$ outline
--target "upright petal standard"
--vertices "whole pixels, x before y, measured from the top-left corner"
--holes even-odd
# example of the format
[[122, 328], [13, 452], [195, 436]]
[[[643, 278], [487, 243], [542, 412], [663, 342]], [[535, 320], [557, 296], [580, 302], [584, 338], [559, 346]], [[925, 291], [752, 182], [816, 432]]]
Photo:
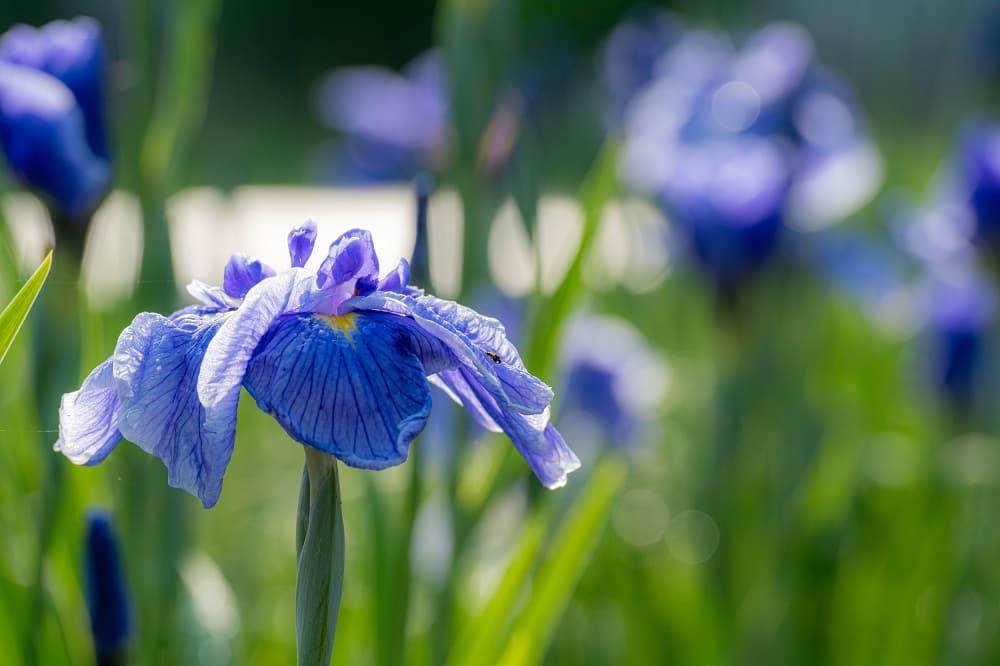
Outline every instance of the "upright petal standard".
[[60, 413], [60, 437], [55, 447], [76, 464], [93, 465], [104, 459], [124, 436], [160, 459], [168, 467], [168, 483], [197, 495], [208, 508], [217, 502], [235, 438], [237, 405], [242, 387], [297, 441], [360, 468], [381, 469], [406, 461], [410, 443], [423, 430], [431, 405], [429, 380], [443, 388], [484, 426], [507, 434], [544, 486], [558, 488], [581, 463], [548, 420], [553, 390], [528, 372], [500, 323], [455, 303], [438, 299], [408, 285], [409, 272], [406, 260], [382, 277], [371, 237], [366, 230], [350, 230], [334, 242], [316, 274], [304, 268], [315, 242], [315, 225], [311, 221], [291, 231], [288, 241], [292, 267], [279, 273], [250, 257], [236, 255], [228, 265], [223, 289], [194, 282], [188, 291], [202, 303], [165, 317], [142, 312], [122, 334], [113, 355], [93, 371], [80, 390], [64, 396]]

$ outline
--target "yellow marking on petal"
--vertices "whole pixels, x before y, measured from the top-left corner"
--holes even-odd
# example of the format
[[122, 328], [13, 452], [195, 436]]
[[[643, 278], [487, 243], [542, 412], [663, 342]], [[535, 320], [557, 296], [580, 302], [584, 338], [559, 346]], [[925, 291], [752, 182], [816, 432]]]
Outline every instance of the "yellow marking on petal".
[[315, 315], [336, 330], [340, 331], [351, 342], [352, 335], [356, 330], [356, 321], [357, 317], [356, 313], [351, 312], [344, 315], [327, 315], [319, 314]]

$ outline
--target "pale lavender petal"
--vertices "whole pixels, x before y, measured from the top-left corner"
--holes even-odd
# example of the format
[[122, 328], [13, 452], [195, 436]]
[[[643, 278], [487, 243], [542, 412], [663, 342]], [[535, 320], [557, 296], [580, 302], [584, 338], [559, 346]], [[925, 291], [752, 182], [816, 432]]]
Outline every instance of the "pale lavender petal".
[[239, 300], [233, 298], [226, 294], [222, 288], [206, 284], [198, 280], [194, 280], [187, 285], [186, 289], [191, 296], [209, 308], [213, 308], [219, 310], [227, 310], [234, 309], [239, 305]]
[[195, 388], [203, 354], [225, 315], [181, 312], [168, 319], [157, 314], [145, 313], [138, 315], [120, 337], [113, 357], [114, 371], [121, 408], [119, 424], [123, 436], [163, 461], [168, 471], [168, 483], [198, 496], [206, 508], [215, 505], [221, 491], [222, 479], [232, 453], [236, 421], [235, 404], [226, 416], [224, 428], [217, 414], [214, 429], [207, 428], [205, 411], [199, 403]]
[[100, 463], [115, 448], [122, 436], [118, 428], [118, 420], [121, 404], [115, 387], [112, 360], [108, 359], [92, 371], [78, 391], [65, 394], [62, 398], [60, 408], [59, 439], [54, 446], [55, 450], [61, 452], [75, 464], [88, 466]]

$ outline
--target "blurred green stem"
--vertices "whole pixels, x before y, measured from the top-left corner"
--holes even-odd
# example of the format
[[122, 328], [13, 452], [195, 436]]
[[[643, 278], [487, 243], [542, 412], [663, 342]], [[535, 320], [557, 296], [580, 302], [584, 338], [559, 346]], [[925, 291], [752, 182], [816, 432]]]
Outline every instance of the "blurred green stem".
[[80, 234], [72, 234], [58, 239], [50, 276], [50, 287], [40, 294], [34, 328], [35, 350], [34, 396], [39, 434], [39, 447], [43, 460], [43, 473], [38, 521], [38, 535], [30, 607], [27, 613], [24, 651], [26, 665], [33, 666], [38, 663], [38, 651], [45, 610], [45, 589], [44, 570], [55, 525], [65, 493], [65, 461], [50, 450], [57, 437], [59, 420], [58, 416], [61, 394], [76, 389], [80, 372], [80, 303], [79, 274], [83, 248]]

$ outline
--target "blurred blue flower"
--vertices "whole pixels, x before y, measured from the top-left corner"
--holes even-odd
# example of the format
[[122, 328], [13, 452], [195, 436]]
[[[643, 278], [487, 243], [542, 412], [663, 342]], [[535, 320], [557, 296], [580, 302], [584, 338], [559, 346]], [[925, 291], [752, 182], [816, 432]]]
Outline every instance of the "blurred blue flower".
[[663, 397], [667, 383], [666, 366], [661, 357], [650, 349], [639, 333], [625, 321], [611, 316], [578, 315], [568, 323], [560, 360], [563, 369], [565, 392], [560, 406], [559, 419], [561, 423], [573, 424], [574, 432], [595, 427], [607, 443], [617, 447], [626, 447], [634, 442], [642, 428], [650, 419]]
[[981, 125], [967, 131], [961, 142], [956, 174], [959, 199], [968, 207], [973, 224], [973, 239], [994, 248], [1000, 246], [1000, 127]]
[[690, 239], [694, 255], [718, 281], [730, 287], [744, 280], [773, 256], [785, 228], [815, 229], [842, 218], [870, 199], [881, 180], [881, 161], [867, 138], [847, 86], [812, 62], [812, 42], [802, 27], [778, 22], [755, 32], [740, 51], [734, 51], [721, 36], [689, 30], [657, 58], [654, 77], [631, 100], [626, 113], [622, 170], [625, 181], [659, 200]]
[[610, 122], [614, 127], [621, 124], [627, 105], [638, 91], [656, 77], [658, 63], [671, 44], [680, 37], [681, 30], [677, 21], [661, 10], [643, 7], [633, 11], [613, 29], [599, 50], [597, 66], [599, 78], [609, 101]]
[[14, 175], [44, 196], [64, 215], [73, 218], [83, 218], [95, 208], [109, 188], [111, 172], [104, 120], [103, 98], [104, 50], [99, 25], [90, 18], [78, 18], [70, 22], [56, 21], [38, 29], [22, 25], [15, 26], [0, 37], [0, 138], [8, 164]]
[[98, 664], [119, 663], [131, 632], [132, 623], [129, 598], [123, 564], [118, 543], [110, 516], [103, 511], [93, 511], [88, 515], [85, 539], [84, 580], [95, 650]]
[[318, 116], [325, 125], [343, 135], [345, 144], [335, 153], [335, 176], [343, 182], [388, 182], [408, 179], [421, 169], [437, 172], [443, 170], [450, 159], [450, 111], [449, 94], [442, 55], [434, 49], [417, 57], [405, 67], [402, 74], [374, 66], [347, 67], [336, 70], [319, 80], [315, 97]]
[[188, 289], [201, 303], [168, 316], [140, 313], [120, 337], [114, 355], [89, 374], [80, 390], [64, 396], [60, 412], [60, 438], [55, 447], [77, 464], [93, 465], [103, 460], [124, 436], [166, 463], [169, 483], [199, 496], [207, 508], [215, 504], [232, 451], [241, 386], [298, 441], [330, 454], [352, 466], [380, 470], [406, 461], [409, 444], [425, 426], [431, 403], [428, 379], [461, 403], [487, 429], [505, 432], [545, 486], [559, 487], [580, 463], [548, 419], [552, 390], [527, 371], [500, 323], [455, 303], [441, 300], [408, 285], [409, 269], [405, 260], [382, 278], [370, 233], [353, 229], [334, 242], [316, 274], [301, 267], [311, 254], [316, 226], [308, 224], [291, 232], [288, 243], [294, 267], [275, 275], [249, 257], [233, 256], [223, 289], [194, 282]]
[[789, 183], [789, 171], [783, 155], [769, 142], [752, 137], [741, 137], [700, 145], [697, 149], [678, 151], [678, 157], [685, 166], [665, 184], [662, 195], [664, 204], [674, 221], [688, 238], [692, 252], [717, 283], [726, 287], [734, 287], [749, 278], [776, 253], [783, 235], [783, 210]]
[[968, 271], [960, 275], [935, 279], [926, 289], [928, 328], [932, 343], [931, 368], [932, 378], [944, 396], [956, 407], [969, 407], [986, 376], [986, 361], [988, 342], [996, 311], [996, 294], [991, 284]]

